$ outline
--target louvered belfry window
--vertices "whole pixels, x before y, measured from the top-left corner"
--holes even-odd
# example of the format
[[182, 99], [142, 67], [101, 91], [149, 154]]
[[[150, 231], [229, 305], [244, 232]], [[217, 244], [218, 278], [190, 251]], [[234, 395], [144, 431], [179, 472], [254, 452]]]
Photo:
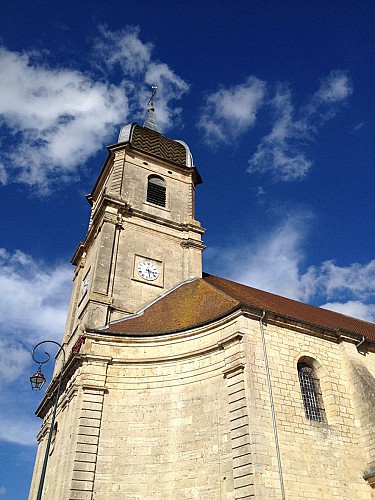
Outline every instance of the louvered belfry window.
[[326, 422], [326, 417], [320, 385], [319, 379], [317, 377], [313, 368], [304, 363], [298, 363], [297, 367], [298, 371], [299, 379], [306, 418], [313, 421], [322, 422]]
[[147, 195], [147, 201], [154, 204], [164, 207], [166, 206], [166, 188], [164, 180], [160, 177], [153, 175], [148, 178]]

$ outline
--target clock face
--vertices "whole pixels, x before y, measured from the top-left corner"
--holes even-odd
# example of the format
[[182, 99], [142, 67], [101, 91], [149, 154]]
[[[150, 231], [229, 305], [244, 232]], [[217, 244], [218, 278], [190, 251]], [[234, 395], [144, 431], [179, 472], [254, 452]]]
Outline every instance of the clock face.
[[157, 279], [159, 275], [159, 273], [158, 269], [155, 264], [149, 261], [141, 261], [137, 266], [137, 271], [140, 276], [144, 279], [148, 281], [153, 281]]

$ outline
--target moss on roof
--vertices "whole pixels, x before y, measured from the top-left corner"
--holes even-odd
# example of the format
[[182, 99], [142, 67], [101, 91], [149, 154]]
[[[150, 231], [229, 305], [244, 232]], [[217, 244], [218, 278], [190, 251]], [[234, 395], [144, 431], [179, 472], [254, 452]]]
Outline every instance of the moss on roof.
[[262, 310], [303, 323], [313, 325], [330, 330], [344, 330], [363, 335], [375, 342], [375, 324], [370, 323], [334, 312], [286, 298], [211, 275], [204, 275], [204, 277], [181, 285], [152, 304], [140, 315], [135, 315], [120, 321], [109, 324], [105, 331], [116, 333], [143, 335], [158, 335], [187, 329], [210, 322], [229, 314], [237, 308]]

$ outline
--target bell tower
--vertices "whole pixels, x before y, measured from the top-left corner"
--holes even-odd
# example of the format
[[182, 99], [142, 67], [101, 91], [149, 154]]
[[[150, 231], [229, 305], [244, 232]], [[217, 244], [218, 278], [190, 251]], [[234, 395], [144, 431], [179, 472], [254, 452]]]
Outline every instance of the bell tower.
[[133, 123], [124, 125], [121, 129], [117, 143], [108, 147], [108, 156], [91, 193], [86, 196], [91, 206], [89, 227], [84, 241], [79, 244], [71, 261], [76, 267], [72, 295], [63, 342], [71, 343], [87, 328], [97, 328], [139, 311], [142, 307], [182, 282], [202, 276], [202, 251], [204, 247], [200, 239], [205, 230], [195, 218], [194, 207], [195, 186], [202, 182], [188, 146], [183, 141], [171, 140], [160, 133], [155, 120], [153, 102], [151, 97], [145, 122], [143, 127]]

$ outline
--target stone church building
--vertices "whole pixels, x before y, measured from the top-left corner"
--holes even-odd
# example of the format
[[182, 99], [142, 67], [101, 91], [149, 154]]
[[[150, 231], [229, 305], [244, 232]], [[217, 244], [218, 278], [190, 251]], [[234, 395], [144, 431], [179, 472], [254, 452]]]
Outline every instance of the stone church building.
[[[158, 132], [151, 103], [144, 127], [132, 123], [122, 127], [117, 143], [108, 147], [108, 156], [88, 200], [92, 208], [88, 230], [72, 259], [75, 268], [71, 301], [62, 343], [66, 358], [42, 498], [48, 500], [151, 500], [328, 499], [375, 499], [375, 325], [259, 290], [202, 272], [203, 229], [194, 214], [195, 187], [202, 182], [187, 143], [167, 138]], [[62, 360], [62, 352], [57, 355], [55, 374], [36, 413], [43, 421], [38, 438], [39, 444], [29, 499], [36, 499]]]

